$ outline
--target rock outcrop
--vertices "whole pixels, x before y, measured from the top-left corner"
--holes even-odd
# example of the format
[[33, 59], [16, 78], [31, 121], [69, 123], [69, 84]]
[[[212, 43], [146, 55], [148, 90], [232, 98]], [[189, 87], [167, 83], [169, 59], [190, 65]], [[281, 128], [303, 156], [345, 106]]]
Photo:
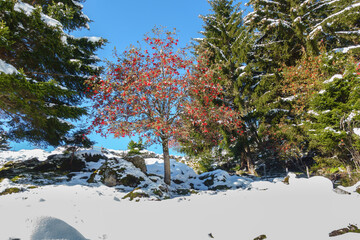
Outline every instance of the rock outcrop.
[[131, 156], [125, 156], [124, 159], [125, 160], [129, 162], [133, 163], [134, 166], [138, 168], [144, 173], [146, 174], [147, 172], [146, 164], [145, 163], [145, 159], [140, 155], [131, 155], [133, 156], [129, 155]]

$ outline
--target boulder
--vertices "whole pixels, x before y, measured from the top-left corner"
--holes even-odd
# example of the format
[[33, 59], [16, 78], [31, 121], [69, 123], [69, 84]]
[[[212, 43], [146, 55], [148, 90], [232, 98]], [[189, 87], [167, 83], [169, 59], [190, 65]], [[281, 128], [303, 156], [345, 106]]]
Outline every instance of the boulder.
[[146, 163], [145, 165], [145, 160], [142, 156], [138, 155], [134, 155], [130, 156], [129, 155], [123, 158], [127, 161], [133, 163], [134, 166], [138, 168], [144, 173], [146, 174], [147, 172]]
[[14, 182], [27, 183], [25, 182], [33, 181], [47, 183], [59, 182], [67, 178], [63, 177], [71, 172], [75, 172], [86, 171], [86, 165], [85, 161], [81, 158], [74, 156], [71, 162], [71, 155], [55, 154], [57, 155], [50, 155], [45, 161], [40, 161], [36, 158], [32, 158], [27, 160], [21, 161], [10, 161], [4, 164], [0, 169], [0, 178], [6, 178], [10, 179]]
[[92, 174], [88, 180], [89, 183], [101, 182], [107, 186], [111, 187], [119, 185], [130, 187], [136, 187], [141, 184], [141, 182], [145, 180], [146, 176], [144, 173], [139, 170], [134, 170], [133, 164], [122, 159], [115, 158], [111, 158], [106, 161], [101, 167]]

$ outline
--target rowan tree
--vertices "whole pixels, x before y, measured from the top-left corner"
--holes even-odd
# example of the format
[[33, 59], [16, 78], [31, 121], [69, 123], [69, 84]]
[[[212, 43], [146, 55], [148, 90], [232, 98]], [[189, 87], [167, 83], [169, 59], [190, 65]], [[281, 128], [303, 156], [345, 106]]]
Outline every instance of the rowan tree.
[[162, 144], [164, 159], [164, 182], [170, 186], [171, 180], [170, 173], [169, 146], [183, 139], [190, 137], [192, 128], [207, 134], [207, 141], [217, 142], [221, 134], [216, 131], [209, 131], [208, 126], [216, 121], [230, 128], [238, 128], [240, 124], [236, 112], [225, 106], [218, 106], [212, 103], [222, 98], [222, 88], [214, 80], [213, 72], [207, 68], [207, 58], [200, 59], [195, 63], [187, 57], [186, 49], [176, 47], [178, 43], [175, 32], [169, 32], [162, 28], [154, 28], [151, 34], [146, 35], [144, 41], [146, 48], [132, 46], [121, 55], [115, 55], [119, 58], [116, 63], [108, 63], [106, 76], [102, 78], [94, 77], [87, 81], [89, 91], [92, 95], [94, 120], [90, 129], [94, 129], [99, 133], [106, 135], [111, 133], [116, 137], [120, 137], [140, 135], [143, 139], [147, 139], [148, 144], [158, 143]]

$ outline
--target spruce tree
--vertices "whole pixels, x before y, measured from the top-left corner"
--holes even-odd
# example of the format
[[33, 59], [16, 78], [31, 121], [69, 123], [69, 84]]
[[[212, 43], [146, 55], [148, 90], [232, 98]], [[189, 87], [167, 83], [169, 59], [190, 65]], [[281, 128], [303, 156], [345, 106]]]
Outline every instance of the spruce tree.
[[329, 55], [325, 57], [326, 62], [323, 67], [324, 77], [321, 85], [322, 89], [311, 99], [309, 106], [309, 120], [304, 124], [309, 135], [309, 147], [317, 152], [319, 157], [332, 158], [336, 158], [345, 163], [360, 170], [360, 139], [358, 130], [360, 129], [360, 91], [359, 87], [360, 82], [358, 61], [347, 54], [338, 53]]
[[295, 18], [291, 11], [293, 3], [287, 0], [269, 1], [254, 1], [248, 3], [253, 8], [253, 12], [249, 13], [244, 19], [245, 23], [255, 35], [254, 43], [248, 57], [247, 65], [246, 69], [247, 73], [244, 77], [247, 79], [247, 86], [246, 97], [249, 110], [246, 116], [247, 120], [251, 129], [251, 149], [254, 158], [267, 159], [273, 161], [279, 156], [275, 147], [278, 143], [276, 138], [272, 135], [273, 129], [278, 124], [280, 119], [287, 113], [278, 98], [281, 96], [280, 82], [281, 76], [278, 70], [283, 64], [292, 65], [301, 54], [301, 49], [304, 45], [303, 37], [298, 35], [300, 31], [296, 31], [301, 26], [293, 26]]
[[101, 38], [89, 37], [76, 38], [68, 33], [72, 31], [88, 27], [90, 20], [82, 11], [81, 0], [67, 1], [25, 0], [21, 1], [5, 0], [0, 2], [0, 90], [0, 113], [1, 121], [5, 129], [8, 129], [8, 137], [12, 140], [19, 141], [26, 140], [36, 144], [42, 144], [59, 145], [63, 136], [73, 127], [67, 120], [75, 120], [86, 114], [85, 108], [79, 106], [85, 96], [84, 81], [90, 76], [100, 74], [101, 68], [94, 65], [101, 60], [94, 55], [95, 51], [105, 44], [106, 40]]
[[[210, 0], [209, 3], [211, 7], [211, 13], [205, 16], [200, 16], [204, 23], [202, 34], [203, 38], [195, 39], [198, 44], [194, 46], [196, 56], [199, 60], [209, 55], [208, 67], [216, 72], [217, 83], [220, 83], [225, 90], [225, 94], [222, 100], [218, 100], [218, 103], [225, 104], [229, 107], [237, 111], [244, 112], [242, 94], [244, 90], [244, 83], [240, 77], [244, 72], [244, 64], [248, 50], [251, 45], [251, 37], [247, 30], [243, 25], [242, 14], [239, 3], [235, 5], [233, 0]], [[221, 161], [226, 159], [223, 159], [224, 152], [231, 152], [227, 157], [231, 156], [236, 160], [242, 159], [250, 166], [249, 158], [244, 158], [244, 155], [240, 156], [244, 151], [244, 145], [234, 141], [234, 139], [244, 137], [244, 130], [232, 132], [223, 131], [223, 140], [220, 148], [214, 148], [214, 144], [204, 140], [200, 133], [194, 129], [193, 137], [187, 146], [183, 142], [182, 150], [190, 154], [201, 157], [200, 164], [210, 166], [211, 158]], [[214, 124], [213, 126], [208, 128], [221, 129], [221, 124]]]
[[[245, 17], [245, 22], [256, 35], [255, 43], [248, 59], [248, 75], [252, 76], [253, 85], [249, 94], [250, 104], [254, 110], [251, 114], [257, 129], [256, 134], [258, 138], [255, 145], [255, 152], [260, 153], [262, 158], [267, 158], [271, 160], [278, 160], [282, 150], [288, 142], [295, 139], [290, 135], [280, 133], [292, 128], [294, 118], [292, 114], [293, 108], [292, 102], [287, 100], [289, 96], [282, 91], [283, 75], [281, 69], [292, 66], [305, 67], [296, 63], [303, 55], [310, 56], [320, 54], [319, 42], [325, 47], [325, 51], [329, 51], [337, 47], [346, 47], [358, 44], [358, 31], [359, 15], [355, 13], [359, 10], [358, 2], [352, 1], [301, 1], [295, 0], [261, 1], [255, 0], [249, 2], [254, 11]], [[308, 141], [303, 138], [299, 138], [299, 146]], [[304, 157], [304, 151], [298, 155]], [[302, 149], [309, 149], [306, 147], [298, 147]]]

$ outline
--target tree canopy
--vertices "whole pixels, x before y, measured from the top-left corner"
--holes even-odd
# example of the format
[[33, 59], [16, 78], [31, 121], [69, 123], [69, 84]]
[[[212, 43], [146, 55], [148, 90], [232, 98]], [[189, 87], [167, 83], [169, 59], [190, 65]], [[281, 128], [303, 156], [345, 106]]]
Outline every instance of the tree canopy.
[[80, 106], [85, 95], [83, 82], [90, 76], [101, 73], [101, 69], [95, 65], [101, 60], [95, 55], [95, 51], [105, 44], [106, 40], [99, 38], [77, 38], [69, 34], [72, 31], [87, 27], [90, 20], [82, 11], [81, 1], [19, 1], [5, 0], [0, 2], [0, 87], [0, 116], [1, 126], [11, 140], [18, 141], [26, 140], [36, 144], [51, 145], [55, 146], [61, 144], [63, 137], [73, 126], [68, 120], [76, 120], [86, 114], [86, 109]]
[[[104, 78], [93, 78], [88, 81], [88, 91], [92, 94], [94, 122], [91, 128], [96, 128], [99, 133], [112, 134], [116, 137], [133, 136], [138, 133], [142, 138], [147, 138], [148, 143], [162, 143], [165, 165], [165, 183], [170, 184], [169, 144], [177, 142], [190, 137], [190, 129], [194, 126], [200, 131], [207, 134], [208, 140], [217, 141], [221, 134], [217, 131], [209, 131], [208, 125], [213, 122], [219, 122], [228, 127], [240, 127], [236, 112], [226, 106], [215, 106], [211, 104], [217, 99], [223, 98], [221, 86], [214, 81], [214, 73], [206, 67], [208, 60], [204, 58], [194, 63], [191, 59], [187, 58], [185, 49], [176, 49], [178, 42], [173, 32], [165, 31], [160, 28], [153, 28], [153, 35], [147, 35], [144, 40], [146, 48], [132, 46], [119, 57], [117, 63], [109, 63], [107, 74]], [[199, 94], [203, 97], [198, 98]]]

